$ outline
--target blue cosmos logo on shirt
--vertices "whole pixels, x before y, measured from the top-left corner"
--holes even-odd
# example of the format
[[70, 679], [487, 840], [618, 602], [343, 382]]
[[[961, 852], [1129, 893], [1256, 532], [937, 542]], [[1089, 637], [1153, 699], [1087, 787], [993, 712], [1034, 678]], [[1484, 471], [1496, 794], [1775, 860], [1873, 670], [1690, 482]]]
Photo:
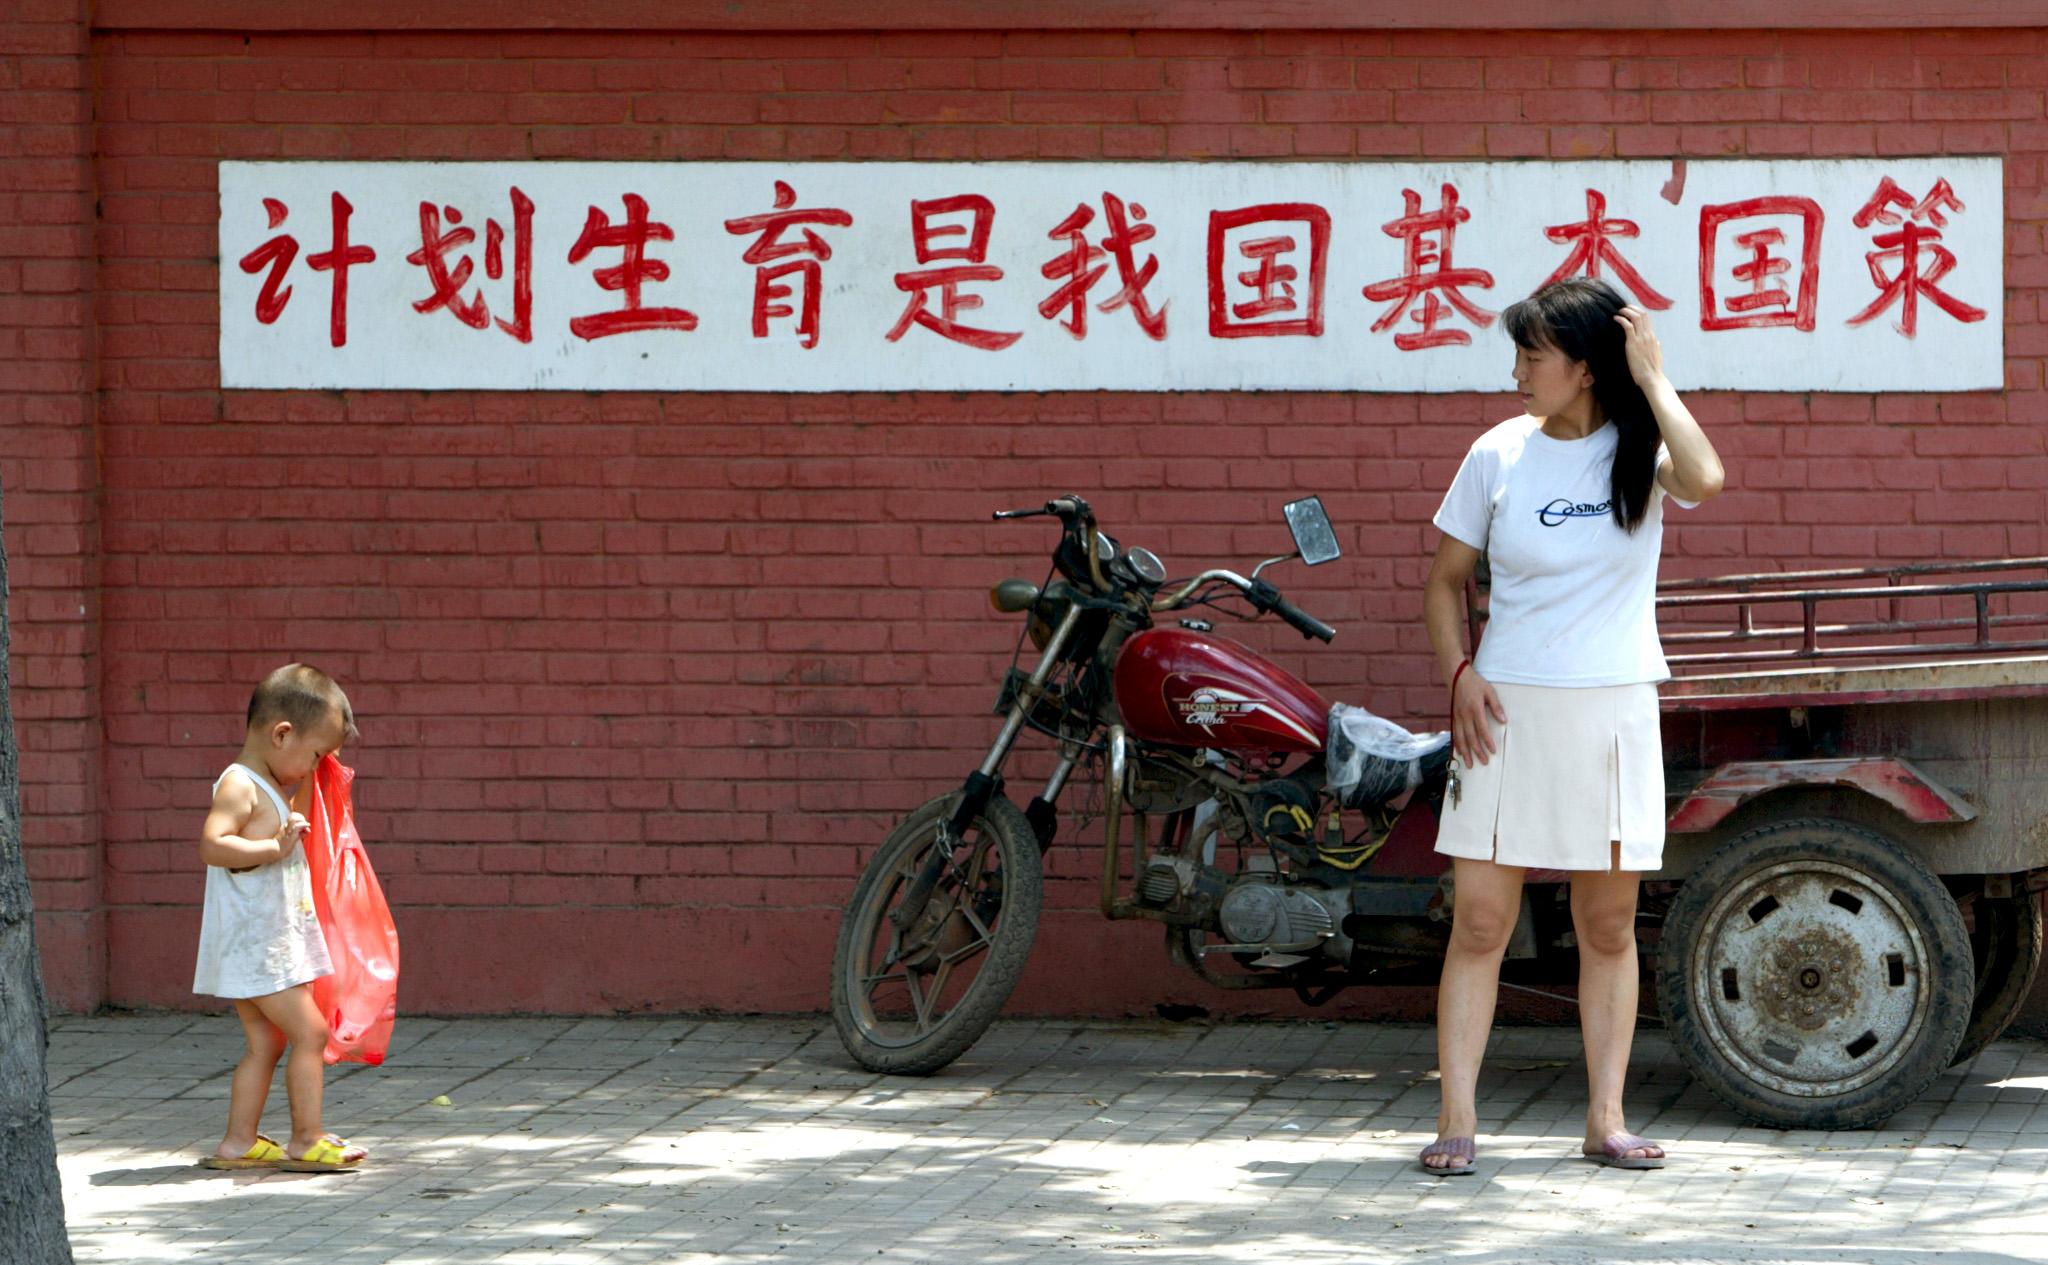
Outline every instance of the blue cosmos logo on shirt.
[[1605, 517], [1611, 514], [1612, 500], [1596, 504], [1575, 503], [1566, 498], [1559, 497], [1537, 510], [1539, 520], [1545, 527], [1555, 527], [1573, 518]]

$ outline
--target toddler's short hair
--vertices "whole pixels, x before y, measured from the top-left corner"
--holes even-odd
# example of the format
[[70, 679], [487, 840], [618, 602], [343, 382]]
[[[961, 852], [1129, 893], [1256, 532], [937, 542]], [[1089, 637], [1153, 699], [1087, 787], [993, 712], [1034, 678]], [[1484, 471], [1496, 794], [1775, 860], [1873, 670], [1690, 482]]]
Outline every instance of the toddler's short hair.
[[337, 683], [323, 671], [308, 664], [292, 663], [274, 670], [256, 687], [249, 700], [247, 721], [250, 730], [280, 720], [288, 721], [297, 730], [305, 731], [320, 722], [331, 707], [339, 712], [344, 728], [344, 741], [353, 741], [358, 735], [349, 703]]

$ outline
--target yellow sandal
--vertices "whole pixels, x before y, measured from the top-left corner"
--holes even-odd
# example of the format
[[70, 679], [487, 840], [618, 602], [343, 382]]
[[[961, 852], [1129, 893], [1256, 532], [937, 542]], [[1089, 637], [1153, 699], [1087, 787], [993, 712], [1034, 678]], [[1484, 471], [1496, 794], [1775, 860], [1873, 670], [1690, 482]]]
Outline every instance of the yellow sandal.
[[302, 1156], [295, 1158], [287, 1156], [278, 1166], [284, 1170], [299, 1172], [320, 1172], [353, 1171], [368, 1155], [364, 1148], [350, 1145], [344, 1140], [329, 1134], [318, 1141]]
[[274, 1140], [258, 1133], [256, 1143], [241, 1157], [231, 1158], [216, 1155], [208, 1156], [199, 1161], [199, 1167], [218, 1170], [235, 1170], [276, 1167], [288, 1158], [283, 1149]]

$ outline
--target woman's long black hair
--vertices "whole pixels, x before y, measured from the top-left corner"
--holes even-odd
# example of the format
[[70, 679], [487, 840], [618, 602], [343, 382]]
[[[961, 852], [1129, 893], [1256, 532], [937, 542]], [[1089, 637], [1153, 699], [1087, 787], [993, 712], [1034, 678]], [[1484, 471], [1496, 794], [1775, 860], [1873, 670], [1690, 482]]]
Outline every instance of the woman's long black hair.
[[1645, 395], [1635, 381], [1626, 360], [1624, 328], [1614, 318], [1627, 301], [1607, 283], [1596, 278], [1576, 277], [1549, 283], [1503, 312], [1503, 326], [1518, 346], [1533, 351], [1549, 348], [1586, 365], [1593, 377], [1592, 393], [1606, 420], [1616, 426], [1618, 442], [1610, 472], [1611, 505], [1615, 523], [1632, 534], [1646, 516], [1653, 490], [1661, 432]]

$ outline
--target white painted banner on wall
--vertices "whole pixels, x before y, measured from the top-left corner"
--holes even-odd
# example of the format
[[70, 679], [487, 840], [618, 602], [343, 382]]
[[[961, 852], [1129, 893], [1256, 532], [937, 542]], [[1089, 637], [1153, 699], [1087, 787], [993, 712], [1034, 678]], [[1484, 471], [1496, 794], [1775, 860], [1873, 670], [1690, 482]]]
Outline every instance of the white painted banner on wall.
[[1393, 392], [1506, 391], [1513, 352], [1497, 314], [1553, 276], [1598, 275], [1653, 312], [1671, 378], [1682, 388], [1838, 391], [1987, 390], [2002, 387], [2002, 162], [1994, 157], [1827, 161], [1392, 163], [221, 163], [221, 368], [224, 387], [771, 391], [1332, 389]]

